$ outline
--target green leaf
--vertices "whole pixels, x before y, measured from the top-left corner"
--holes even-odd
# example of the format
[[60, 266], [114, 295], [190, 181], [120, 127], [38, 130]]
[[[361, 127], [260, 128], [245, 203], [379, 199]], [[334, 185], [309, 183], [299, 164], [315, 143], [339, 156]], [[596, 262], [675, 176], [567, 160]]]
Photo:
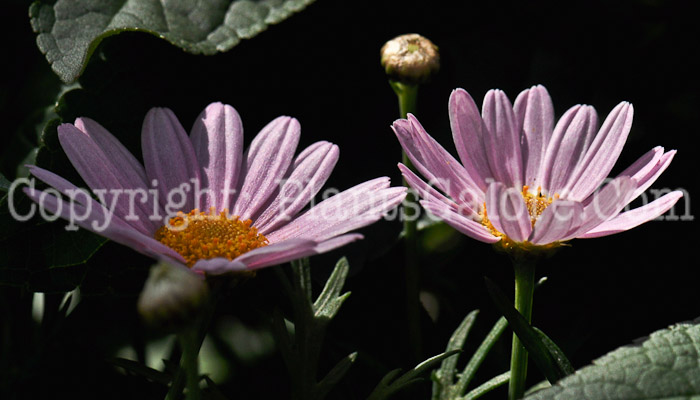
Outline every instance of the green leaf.
[[345, 375], [356, 359], [358, 354], [357, 352], [353, 352], [336, 364], [317, 385], [315, 389], [316, 393], [315, 394], [317, 398], [325, 398], [330, 391]]
[[166, 40], [190, 53], [210, 55], [230, 50], [243, 39], [248, 39], [267, 29], [268, 25], [278, 23], [309, 5], [314, 0], [197, 0], [164, 2], [153, 0], [55, 0], [34, 2], [29, 10], [33, 30], [38, 34], [37, 43], [58, 76], [65, 82], [74, 82], [82, 72], [95, 49], [104, 38], [128, 31], [145, 32]]
[[532, 327], [538, 335], [539, 335], [540, 339], [554, 359], [557, 364], [561, 370], [565, 372], [567, 376], [571, 374], [575, 371], [573, 367], [561, 349], [543, 332], [537, 327]]
[[[433, 378], [433, 393], [432, 398], [436, 400], [448, 400], [460, 398], [465, 392], [479, 367], [491, 349], [508, 325], [506, 319], [502, 317], [496, 322], [491, 330], [475, 352], [461, 374], [457, 374], [457, 366], [458, 356], [454, 356], [444, 360], [439, 370], [435, 371]], [[447, 351], [456, 350], [462, 351], [468, 333], [474, 323], [478, 310], [475, 310], [468, 314], [453, 334], [448, 343]], [[479, 386], [480, 390], [486, 390], [492, 382], [490, 381]], [[502, 382], [492, 387], [493, 388], [499, 386]], [[455, 384], [455, 376], [459, 377]], [[485, 392], [477, 392], [479, 396]], [[474, 395], [474, 391], [472, 391], [470, 395]]]
[[[436, 380], [435, 385], [440, 386], [434, 390], [444, 394], [439, 398], [446, 398], [450, 396], [448, 388], [452, 387], [457, 368], [458, 354], [453, 357], [447, 358], [442, 362], [440, 369], [436, 371]], [[454, 332], [448, 342], [446, 352], [456, 351], [461, 351], [466, 340], [468, 334], [474, 324], [479, 311], [475, 310], [467, 315]], [[447, 390], [439, 390], [444, 387]]]
[[273, 315], [273, 333], [292, 381], [293, 398], [313, 400], [323, 400], [335, 385], [345, 374], [355, 361], [357, 353], [352, 353], [343, 359], [318, 383], [316, 378], [320, 353], [327, 326], [351, 293], [341, 294], [349, 269], [348, 260], [344, 257], [337, 262], [320, 295], [313, 301], [311, 270], [308, 257], [291, 262], [292, 278], [291, 282], [281, 270], [277, 269], [278, 276], [290, 297], [294, 311], [294, 333], [290, 336], [284, 317], [277, 309]]
[[508, 325], [507, 320], [502, 316], [494, 325], [492, 329], [477, 349], [460, 376], [458, 381], [453, 390], [454, 393], [459, 395], [465, 392], [466, 389], [476, 373], [478, 368], [484, 360], [486, 356], [499, 338]]
[[495, 389], [501, 386], [506, 383], [510, 380], [510, 370], [497, 376], [493, 378], [469, 392], [469, 393], [462, 397], [459, 397], [458, 400], [474, 400]]
[[[485, 278], [486, 287], [497, 308], [508, 321], [509, 325], [515, 332], [540, 370], [551, 383], [554, 383], [568, 375], [571, 371], [570, 364], [559, 349], [557, 356], [553, 355], [549, 348], [543, 341], [540, 335], [528, 322], [513, 306], [505, 294], [490, 279]], [[557, 361], [558, 356], [567, 361]], [[561, 366], [568, 364], [569, 368]]]
[[7, 192], [9, 189], [12, 183], [3, 175], [0, 172], [0, 191], [3, 192]]
[[440, 362], [460, 352], [460, 350], [452, 350], [432, 357], [418, 364], [411, 370], [407, 372], [394, 381], [394, 379], [401, 371], [401, 369], [395, 369], [386, 374], [382, 380], [378, 384], [370, 395], [366, 400], [383, 400], [389, 398], [395, 393], [407, 387], [424, 379], [423, 375], [437, 366]]
[[651, 334], [649, 338], [640, 344], [621, 347], [594, 361], [593, 365], [585, 367], [558, 382], [550, 388], [539, 391], [525, 398], [529, 400], [589, 399], [625, 400], [700, 400], [700, 325], [679, 324], [667, 329], [661, 330]]
[[349, 270], [349, 264], [347, 258], [342, 257], [337, 263], [331, 275], [328, 279], [321, 293], [316, 300], [313, 305], [314, 312], [316, 317], [324, 316], [330, 319], [337, 313], [340, 307], [350, 294], [349, 292], [342, 295], [340, 294], [348, 274]]

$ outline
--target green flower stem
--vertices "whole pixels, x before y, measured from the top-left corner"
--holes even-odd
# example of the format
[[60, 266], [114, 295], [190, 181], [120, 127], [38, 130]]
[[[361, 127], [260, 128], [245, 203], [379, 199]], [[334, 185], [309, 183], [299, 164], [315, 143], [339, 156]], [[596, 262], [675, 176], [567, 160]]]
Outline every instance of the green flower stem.
[[199, 378], [198, 359], [199, 350], [202, 344], [198, 341], [198, 331], [194, 328], [190, 328], [179, 334], [179, 338], [183, 352], [182, 359], [182, 367], [185, 371], [187, 387], [186, 398], [189, 400], [199, 400], [201, 396], [199, 385], [200, 377]]
[[[180, 357], [180, 366], [175, 374], [169, 390], [164, 400], [174, 400], [180, 398], [184, 387], [188, 385], [188, 392], [190, 391], [189, 387], [192, 368], [188, 366], [188, 362], [192, 362], [191, 354], [194, 353], [194, 367], [197, 368], [194, 372], [197, 376], [197, 384], [196, 397], [191, 397], [188, 393], [188, 398], [199, 399], [199, 384], [197, 356], [204, 340], [215, 311], [217, 300], [219, 296], [219, 288], [215, 286], [212, 290], [213, 294], [209, 302], [204, 308], [199, 316], [192, 326], [188, 327], [178, 335], [179, 342], [183, 353]], [[187, 352], [190, 351], [190, 360], [187, 360]], [[189, 337], [185, 338], [186, 334]]]
[[[406, 307], [408, 323], [408, 337], [414, 363], [422, 359], [419, 290], [420, 273], [418, 259], [417, 213], [417, 200], [414, 194], [409, 191], [404, 201], [404, 211], [403, 230], [405, 245]], [[418, 85], [405, 84], [400, 82], [390, 81], [390, 85], [398, 97], [400, 114], [401, 118], [406, 118], [408, 113], [415, 113], [417, 100]], [[402, 162], [411, 169], [414, 169], [406, 153], [402, 151]], [[403, 185], [409, 187], [404, 178]]]
[[[515, 307], [523, 316], [529, 322], [531, 322], [533, 299], [533, 295], [535, 286], [535, 263], [530, 260], [524, 260], [514, 260], [515, 282]], [[511, 376], [509, 384], [509, 400], [514, 400], [522, 398], [524, 393], [527, 373], [527, 368], [528, 354], [525, 348], [515, 333], [513, 335], [511, 361]]]
[[[407, 118], [407, 113], [415, 113], [417, 100], [418, 86], [394, 81], [389, 81], [392, 88], [397, 95], [399, 102], [399, 110], [401, 118]], [[405, 153], [404, 155], [404, 160], [406, 160]]]

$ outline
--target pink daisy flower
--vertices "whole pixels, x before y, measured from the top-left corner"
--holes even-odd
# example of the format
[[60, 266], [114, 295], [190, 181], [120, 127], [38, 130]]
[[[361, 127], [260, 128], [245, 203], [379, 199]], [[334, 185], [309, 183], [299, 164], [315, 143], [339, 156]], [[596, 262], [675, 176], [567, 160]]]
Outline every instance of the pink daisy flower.
[[535, 86], [520, 93], [513, 106], [502, 90], [491, 90], [485, 95], [481, 116], [471, 96], [463, 89], [453, 90], [449, 102], [449, 113], [453, 137], [461, 163], [432, 138], [413, 115], [394, 123], [393, 128], [403, 148], [417, 170], [429, 181], [430, 185], [401, 163], [399, 167], [410, 186], [419, 193], [423, 208], [466, 235], [486, 243], [499, 243], [505, 248], [535, 249], [553, 247], [574, 238], [593, 238], [626, 231], [661, 215], [670, 209], [683, 194], [677, 190], [633, 210], [622, 212], [627, 205], [645, 191], [671, 163], [676, 151], [655, 147], [600, 189], [621, 153], [632, 124], [633, 106], [624, 101], [613, 109], [599, 128], [597, 112], [591, 106], [577, 105], [569, 109], [555, 124], [553, 105], [547, 90], [542, 86]]
[[362, 238], [361, 234], [347, 233], [375, 222], [386, 212], [399, 204], [405, 196], [405, 187], [389, 188], [389, 178], [383, 177], [368, 181], [329, 198], [302, 212], [325, 183], [337, 161], [339, 152], [337, 145], [322, 141], [313, 144], [294, 157], [300, 135], [299, 121], [289, 117], [279, 117], [271, 122], [254, 138], [247, 151], [243, 153], [243, 130], [239, 114], [229, 105], [214, 102], [200, 114], [188, 136], [171, 110], [164, 108], [153, 108], [146, 114], [142, 131], [143, 165], [111, 134], [96, 122], [87, 118], [78, 118], [74, 124], [62, 124], [58, 129], [60, 143], [74, 167], [99, 200], [52, 172], [33, 166], [29, 167], [33, 175], [53, 188], [42, 191], [25, 187], [25, 193], [48, 211], [82, 227], [154, 258], [174, 260], [195, 270], [216, 274], [234, 271], [253, 270], [328, 251]]

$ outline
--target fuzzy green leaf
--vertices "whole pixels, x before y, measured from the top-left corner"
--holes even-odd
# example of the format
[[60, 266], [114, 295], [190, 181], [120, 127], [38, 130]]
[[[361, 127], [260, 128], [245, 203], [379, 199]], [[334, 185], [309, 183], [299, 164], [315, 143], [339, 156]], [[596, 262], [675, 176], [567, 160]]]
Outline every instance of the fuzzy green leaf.
[[593, 365], [585, 367], [558, 382], [550, 388], [539, 391], [525, 399], [530, 400], [600, 399], [615, 400], [700, 400], [700, 325], [679, 324], [668, 329], [657, 331], [639, 345], [621, 347], [594, 361]]
[[[456, 367], [459, 355], [455, 354], [455, 356], [447, 358], [442, 362], [441, 366], [436, 373], [436, 380], [435, 384], [441, 388], [445, 388], [446, 390], [435, 389], [441, 393], [440, 399], [450, 397], [449, 390], [453, 384], [457, 369]], [[462, 350], [468, 334], [474, 324], [479, 311], [475, 310], [467, 315], [452, 335], [445, 350], [449, 352], [457, 350], [460, 351]]]
[[173, 1], [139, 0], [55, 0], [51, 1], [37, 1], [32, 4], [29, 11], [33, 30], [38, 34], [37, 43], [58, 76], [65, 82], [74, 82], [82, 72], [96, 47], [104, 38], [128, 31], [145, 32], [166, 40], [190, 53], [210, 55], [230, 50], [243, 39], [248, 39], [267, 29], [268, 25], [278, 23], [309, 5], [314, 0], [195, 0]]

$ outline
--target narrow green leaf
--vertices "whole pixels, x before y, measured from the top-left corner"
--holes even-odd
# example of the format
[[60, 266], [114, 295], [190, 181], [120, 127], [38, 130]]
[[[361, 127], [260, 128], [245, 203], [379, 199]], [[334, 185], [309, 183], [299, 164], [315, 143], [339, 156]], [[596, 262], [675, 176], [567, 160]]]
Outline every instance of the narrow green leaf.
[[508, 323], [505, 317], [501, 317], [496, 323], [478, 348], [468, 363], [455, 386], [454, 393], [460, 395], [466, 391], [466, 389], [476, 373], [477, 370], [491, 349], [498, 340], [508, 325]]
[[508, 382], [510, 379], [510, 370], [497, 376], [493, 378], [481, 385], [471, 391], [463, 397], [458, 398], [458, 400], [472, 400], [476, 399]]
[[593, 399], [624, 400], [700, 400], [700, 325], [679, 324], [669, 328], [654, 332], [643, 343], [632, 346], [623, 346], [594, 361], [592, 365], [583, 368], [558, 382], [550, 388], [544, 389], [526, 397], [526, 400]]
[[[474, 310], [468, 314], [453, 333], [447, 345], [446, 352], [450, 352], [456, 350], [461, 351], [468, 335], [476, 320], [479, 310]], [[438, 381], [434, 383], [440, 387], [433, 390], [436, 392], [441, 392], [441, 388], [447, 388], [453, 385], [457, 369], [456, 367], [459, 357], [455, 355], [444, 360], [436, 374]]]
[[383, 400], [388, 398], [396, 392], [405, 388], [424, 379], [423, 376], [426, 372], [433, 370], [437, 364], [450, 357], [460, 352], [460, 350], [453, 350], [432, 357], [418, 364], [418, 365], [395, 380], [392, 379], [402, 371], [399, 369], [393, 370], [386, 375], [378, 384], [370, 395], [367, 400]]
[[509, 325], [515, 332], [540, 370], [551, 383], [553, 383], [567, 376], [567, 372], [560, 367], [551, 353], [538, 334], [527, 321], [513, 306], [506, 295], [490, 280], [490, 279], [485, 278], [487, 290], [492, 298], [497, 308], [508, 321]]
[[356, 359], [358, 354], [357, 352], [354, 352], [345, 357], [332, 368], [321, 381], [317, 384], [315, 389], [316, 393], [316, 398], [324, 398], [330, 391], [345, 375]]
[[164, 385], [168, 385], [172, 379], [170, 375], [168, 374], [151, 368], [132, 360], [121, 358], [111, 358], [106, 360], [106, 361], [115, 366], [122, 368], [126, 371]]
[[220, 52], [228, 51], [239, 43], [241, 39], [249, 39], [264, 31], [269, 25], [278, 23], [309, 5], [314, 0], [234, 0], [178, 1], [164, 2], [153, 0], [75, 0], [62, 2], [48, 1], [34, 1], [29, 10], [33, 30], [38, 34], [37, 43], [41, 52], [45, 54], [55, 73], [65, 82], [72, 82], [80, 75], [98, 44], [106, 37], [129, 31], [144, 32], [166, 40], [190, 53], [211, 55]]
[[574, 373], [574, 369], [570, 362], [561, 349], [543, 332], [537, 327], [532, 327], [535, 331], [540, 337], [541, 340], [547, 348], [550, 353], [554, 358], [555, 362], [558, 364], [559, 368], [565, 372], [567, 376]]
[[339, 296], [345, 283], [345, 281], [349, 271], [349, 264], [346, 258], [342, 257], [337, 263], [333, 271], [327, 281], [321, 293], [313, 304], [314, 311], [317, 312], [325, 307]]
[[9, 189], [12, 183], [2, 174], [0, 172], [0, 192], [7, 192]]

